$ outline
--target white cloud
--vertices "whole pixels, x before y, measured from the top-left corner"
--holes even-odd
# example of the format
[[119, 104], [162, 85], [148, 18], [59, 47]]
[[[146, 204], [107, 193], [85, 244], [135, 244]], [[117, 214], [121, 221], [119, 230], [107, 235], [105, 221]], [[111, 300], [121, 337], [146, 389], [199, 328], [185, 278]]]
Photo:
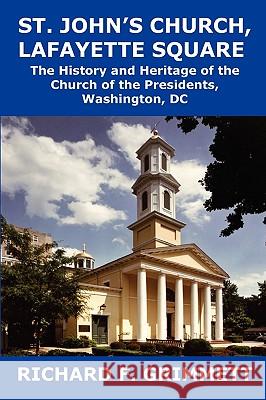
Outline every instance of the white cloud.
[[201, 224], [210, 220], [210, 216], [206, 212], [203, 206], [203, 202], [210, 196], [198, 181], [204, 177], [206, 166], [199, 161], [195, 159], [193, 160], [188, 160], [179, 162], [174, 160], [171, 166], [171, 172], [173, 175], [181, 185], [180, 190], [176, 196], [177, 206], [186, 217], [192, 222], [196, 224]]
[[81, 251], [83, 250], [79, 249], [68, 247], [57, 247], [53, 249], [54, 252], [59, 249], [65, 250], [64, 251], [65, 253], [63, 254], [67, 257], [73, 257], [79, 253], [83, 252]]
[[126, 219], [126, 215], [124, 211], [114, 209], [108, 206], [95, 203], [87, 202], [70, 202], [68, 205], [69, 210], [72, 211], [72, 215], [60, 219], [61, 224], [85, 224], [99, 226], [107, 222], [112, 222], [116, 220], [122, 220]]
[[[115, 168], [117, 154], [103, 146], [98, 146], [89, 135], [79, 142], [73, 142], [67, 141], [57, 142], [50, 137], [38, 136], [34, 132], [27, 118], [13, 118], [5, 120], [2, 128], [3, 132], [3, 190], [11, 196], [21, 191], [25, 194], [26, 206], [26, 213], [30, 216], [36, 216], [55, 219], [62, 224], [86, 224], [99, 226], [108, 222], [127, 219], [124, 211], [115, 209], [103, 203], [107, 189], [117, 189], [121, 192], [130, 192], [131, 180], [124, 174]], [[66, 208], [67, 216], [61, 213], [63, 204]]]
[[107, 132], [110, 139], [117, 145], [119, 150], [132, 165], [136, 170], [140, 170], [140, 161], [136, 157], [136, 152], [142, 145], [151, 135], [151, 131], [150, 127], [146, 127], [141, 124], [128, 125], [128, 124], [120, 122], [115, 122]]
[[116, 230], [124, 229], [125, 225], [123, 224], [115, 224], [114, 226], [113, 224], [113, 229]]
[[129, 248], [129, 247], [127, 243], [123, 238], [119, 237], [116, 237], [112, 239], [112, 243], [114, 243], [127, 248], [128, 250]]
[[232, 282], [236, 284], [238, 288], [238, 291], [241, 296], [245, 296], [247, 297], [252, 295], [253, 293], [254, 295], [258, 294], [258, 282], [263, 282], [266, 278], [266, 270], [259, 272], [250, 272], [244, 275], [238, 276], [237, 278], [233, 279], [232, 278]]

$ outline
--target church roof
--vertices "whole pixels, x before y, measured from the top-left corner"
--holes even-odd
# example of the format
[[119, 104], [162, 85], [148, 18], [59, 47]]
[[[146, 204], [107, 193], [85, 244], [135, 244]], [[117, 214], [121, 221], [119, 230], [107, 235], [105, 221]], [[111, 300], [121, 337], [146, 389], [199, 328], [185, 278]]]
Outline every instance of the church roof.
[[175, 154], [175, 149], [159, 136], [158, 135], [154, 135], [148, 139], [137, 151], [136, 154], [137, 154], [137, 158], [140, 158], [143, 153], [144, 152], [145, 152], [147, 147], [154, 144], [158, 144], [165, 148], [165, 149], [170, 155], [172, 158]]
[[135, 182], [132, 187], [133, 193], [136, 194], [136, 189], [141, 185], [151, 181], [152, 180], [157, 180], [159, 179], [164, 180], [167, 184], [167, 182], [171, 184], [178, 192], [180, 185], [177, 181], [171, 174], [167, 173], [158, 173], [154, 174], [150, 173], [146, 173], [144, 174], [139, 176]]
[[82, 258], [93, 259], [93, 256], [84, 251], [75, 255], [75, 258]]
[[184, 244], [175, 246], [159, 247], [161, 248], [141, 250], [145, 254], [146, 254], [157, 257], [156, 256], [156, 254], [161, 253], [159, 254], [166, 253], [172, 253], [180, 253], [184, 252], [189, 251], [197, 257], [204, 263], [208, 265], [214, 272], [227, 278], [229, 278], [229, 275], [213, 260], [202, 250], [194, 243], [190, 243], [192, 244]]
[[92, 271], [84, 272], [83, 278], [93, 274], [97, 274], [99, 271], [111, 268], [127, 266], [129, 261], [130, 262], [142, 259], [156, 263], [157, 265], [161, 264], [165, 264], [174, 267], [178, 267], [180, 271], [195, 272], [200, 272], [195, 268], [178, 262], [174, 262], [168, 259], [156, 257], [157, 254], [167, 253], [171, 252], [179, 254], [188, 251], [195, 255], [195, 257], [199, 258], [203, 263], [209, 267], [209, 271], [200, 271], [203, 276], [210, 277], [218, 277], [224, 279], [229, 278], [229, 275], [213, 260], [202, 250], [195, 244], [191, 243], [192, 244], [186, 244], [174, 246], [161, 247], [154, 249], [145, 249], [134, 252], [96, 268]]

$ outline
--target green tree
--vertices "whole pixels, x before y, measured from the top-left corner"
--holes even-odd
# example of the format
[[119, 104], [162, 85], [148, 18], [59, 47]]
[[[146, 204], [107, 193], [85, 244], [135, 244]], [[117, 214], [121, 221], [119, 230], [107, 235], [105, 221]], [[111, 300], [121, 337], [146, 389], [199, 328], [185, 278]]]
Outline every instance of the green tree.
[[254, 322], [251, 318], [247, 316], [243, 308], [239, 307], [233, 312], [228, 314], [224, 321], [224, 324], [227, 329], [231, 329], [234, 333], [238, 334], [242, 334], [244, 330], [252, 326], [253, 326]]
[[260, 327], [265, 327], [266, 325], [266, 281], [262, 282], [258, 282], [259, 291], [258, 295], [252, 295], [252, 296], [245, 299], [245, 303], [246, 311], [248, 316], [254, 319], [254, 322], [255, 326]]
[[[207, 211], [222, 210], [232, 210], [227, 217], [228, 226], [221, 231], [221, 236], [228, 236], [240, 228], [244, 227], [243, 217], [248, 214], [260, 214], [266, 212], [266, 170], [265, 166], [266, 154], [266, 117], [175, 117], [178, 121], [177, 125], [184, 133], [188, 133], [194, 130], [200, 122], [210, 128], [216, 128], [214, 139], [209, 149], [215, 160], [207, 166], [207, 170], [205, 176], [201, 182], [205, 189], [211, 193], [211, 197], [205, 201], [204, 205]], [[166, 117], [167, 122], [174, 117]], [[266, 224], [266, 218], [262, 221]]]
[[[25, 229], [22, 234], [17, 232], [13, 226], [3, 221], [2, 229], [5, 240], [10, 240], [10, 250], [13, 256], [17, 261], [12, 265], [2, 265], [1, 284], [2, 308], [2, 319], [8, 326], [9, 334], [22, 331], [28, 344], [34, 336], [36, 347], [36, 354], [38, 354], [41, 335], [45, 332], [47, 326], [57, 319], [65, 319], [71, 316], [76, 316], [82, 311], [83, 303], [79, 290], [78, 275], [75, 270], [73, 273], [68, 272], [64, 266], [72, 260], [64, 256], [64, 251], [60, 249], [52, 250], [55, 244], [46, 244], [39, 246], [33, 245], [30, 233]], [[26, 343], [18, 343], [18, 347], [24, 344]]]
[[266, 326], [266, 282], [264, 279], [264, 282], [260, 283], [258, 281], [259, 291], [258, 298], [259, 316], [257, 322], [259, 326]]
[[231, 280], [227, 280], [224, 282], [223, 295], [223, 313], [224, 319], [226, 319], [228, 315], [229, 315], [234, 312], [237, 308], [241, 307], [242, 302], [243, 298], [239, 296], [237, 286], [230, 281]]
[[224, 324], [225, 328], [231, 330], [235, 333], [239, 334], [243, 333], [244, 329], [246, 329], [254, 324], [254, 320], [246, 314], [243, 297], [239, 296], [237, 286], [228, 280], [226, 280], [224, 284], [223, 293], [223, 304]]

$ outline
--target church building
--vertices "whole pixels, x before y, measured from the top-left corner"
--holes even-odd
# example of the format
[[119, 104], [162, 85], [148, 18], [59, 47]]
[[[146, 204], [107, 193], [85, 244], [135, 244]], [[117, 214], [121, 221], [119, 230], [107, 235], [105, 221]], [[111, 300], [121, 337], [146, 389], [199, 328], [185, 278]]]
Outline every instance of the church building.
[[100, 344], [106, 344], [119, 340], [136, 340], [142, 342], [148, 339], [157, 339], [164, 340], [168, 338], [183, 340], [194, 338], [223, 341], [223, 311], [222, 290], [224, 280], [228, 278], [228, 274], [194, 243], [182, 243], [181, 234], [185, 224], [176, 219], [176, 197], [181, 186], [171, 174], [171, 161], [175, 153], [175, 149], [159, 136], [157, 131], [153, 131], [152, 136], [136, 151], [141, 167], [141, 172], [132, 188], [137, 200], [137, 220], [128, 227], [133, 233], [133, 246], [132, 253], [94, 269], [84, 272], [81, 278], [80, 285], [82, 293], [86, 299], [86, 306], [82, 316], [64, 322], [62, 329], [62, 336], [87, 336]]

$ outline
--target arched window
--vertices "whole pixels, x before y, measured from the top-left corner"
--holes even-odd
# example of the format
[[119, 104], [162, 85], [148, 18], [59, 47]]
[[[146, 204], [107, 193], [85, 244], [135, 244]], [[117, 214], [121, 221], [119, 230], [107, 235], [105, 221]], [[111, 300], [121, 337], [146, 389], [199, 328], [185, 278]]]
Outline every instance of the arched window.
[[148, 207], [148, 194], [146, 190], [144, 193], [143, 191], [142, 198], [142, 211], [146, 210]]
[[161, 158], [162, 169], [166, 171], [167, 171], [167, 158], [165, 154], [163, 152]]
[[163, 195], [164, 197], [164, 208], [168, 209], [169, 211], [170, 209], [170, 195], [168, 191], [166, 190], [165, 190]]
[[149, 165], [150, 163], [150, 158], [148, 153], [144, 158], [144, 172], [148, 171], [150, 167]]

